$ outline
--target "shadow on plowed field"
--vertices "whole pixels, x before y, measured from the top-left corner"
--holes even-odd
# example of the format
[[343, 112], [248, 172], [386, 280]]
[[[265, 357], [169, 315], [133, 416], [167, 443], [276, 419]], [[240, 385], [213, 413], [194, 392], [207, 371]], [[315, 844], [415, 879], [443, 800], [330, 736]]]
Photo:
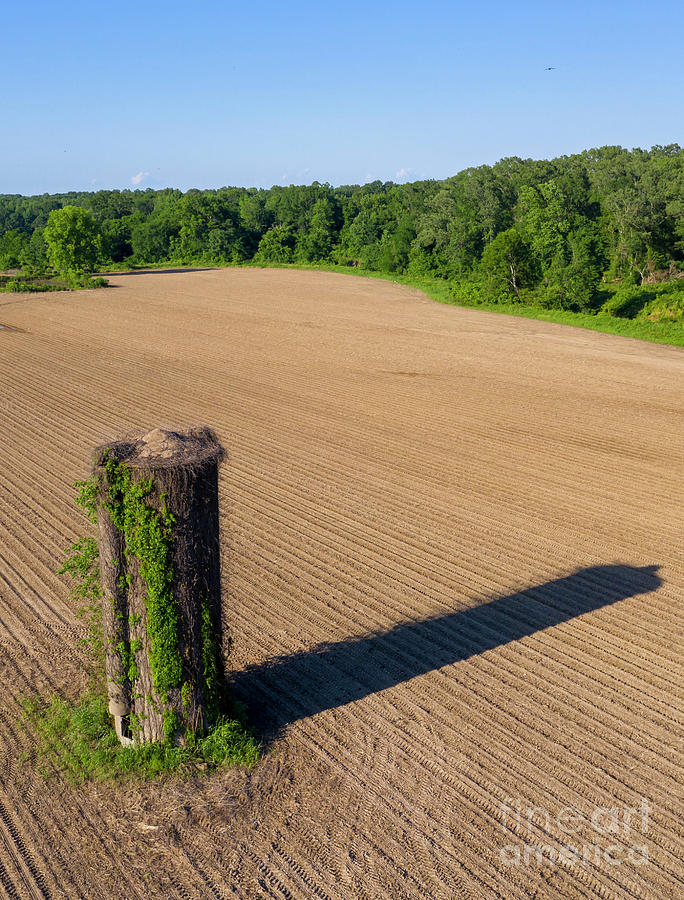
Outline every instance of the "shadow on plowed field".
[[287, 725], [299, 719], [349, 703], [431, 671], [469, 658], [633, 596], [653, 591], [659, 587], [658, 566], [634, 567], [623, 565], [605, 565], [580, 570], [568, 576], [490, 601], [475, 607], [424, 620], [398, 624], [388, 631], [348, 639], [340, 642], [320, 644], [308, 651], [271, 659], [232, 675], [232, 683], [237, 697], [251, 706], [255, 726], [269, 742]]

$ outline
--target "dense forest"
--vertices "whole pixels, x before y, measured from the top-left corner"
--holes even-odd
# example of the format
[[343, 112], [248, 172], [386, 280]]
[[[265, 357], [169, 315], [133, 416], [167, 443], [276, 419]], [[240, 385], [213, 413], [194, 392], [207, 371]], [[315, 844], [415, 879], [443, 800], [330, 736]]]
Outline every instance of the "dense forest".
[[45, 237], [50, 212], [65, 207], [85, 209], [97, 247], [97, 265], [104, 268], [117, 264], [236, 264], [333, 263], [381, 272], [446, 279], [464, 302], [522, 302], [550, 308], [595, 312], [610, 298], [615, 314], [628, 309], [640, 286], [655, 285], [672, 295], [672, 310], [684, 307], [684, 151], [677, 145], [631, 150], [609, 146], [547, 161], [509, 157], [491, 166], [469, 168], [448, 179], [399, 184], [375, 182], [359, 186], [275, 186], [269, 189], [226, 187], [214, 190], [118, 190], [34, 196], [0, 195], [0, 270], [45, 271], [53, 261]]

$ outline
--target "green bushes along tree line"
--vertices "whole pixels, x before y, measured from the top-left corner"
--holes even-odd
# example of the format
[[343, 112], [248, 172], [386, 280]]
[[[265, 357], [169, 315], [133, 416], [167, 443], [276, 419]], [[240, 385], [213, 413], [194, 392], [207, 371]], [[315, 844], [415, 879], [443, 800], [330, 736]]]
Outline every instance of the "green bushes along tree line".
[[453, 296], [463, 303], [512, 303], [654, 321], [684, 322], [684, 151], [676, 144], [647, 150], [605, 147], [547, 161], [506, 158], [493, 165], [467, 169], [448, 179], [399, 184], [378, 182], [334, 188], [326, 184], [275, 186], [267, 190], [226, 187], [215, 190], [139, 190], [33, 196], [0, 195], [0, 271], [17, 267], [29, 272], [45, 272], [50, 267], [66, 276], [103, 266], [169, 264], [336, 264], [415, 278], [445, 279]]

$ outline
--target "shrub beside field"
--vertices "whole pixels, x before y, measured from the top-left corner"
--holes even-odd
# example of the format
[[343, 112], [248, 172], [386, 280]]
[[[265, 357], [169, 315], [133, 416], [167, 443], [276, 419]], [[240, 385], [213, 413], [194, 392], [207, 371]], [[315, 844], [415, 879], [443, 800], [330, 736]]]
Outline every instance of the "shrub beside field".
[[448, 302], [526, 317], [574, 325], [578, 327], [684, 347], [684, 279], [680, 279], [654, 285], [622, 285], [618, 283], [605, 284], [594, 296], [594, 307], [584, 310], [560, 309], [540, 303], [533, 292], [516, 299], [493, 301], [482, 293], [469, 291], [468, 287], [452, 286], [448, 298], [436, 298]]
[[142, 744], [138, 746], [122, 746], [115, 733], [104, 696], [100, 694], [90, 694], [74, 704], [57, 697], [46, 703], [30, 699], [24, 703], [25, 722], [38, 734], [37, 754], [40, 760], [40, 770], [45, 777], [58, 770], [73, 782], [110, 780], [125, 777], [156, 777], [169, 774], [188, 776], [210, 771], [224, 765], [253, 766], [259, 759], [258, 745], [247, 727], [242, 710], [233, 709], [233, 718], [222, 715], [205, 736], [199, 737], [182, 747], [159, 743]]
[[94, 289], [109, 286], [109, 280], [100, 276], [93, 277], [85, 275], [67, 278], [47, 273], [34, 275], [20, 272], [12, 275], [0, 275], [0, 291], [10, 293], [18, 292], [29, 293], [37, 293], [57, 291], [67, 291], [81, 289]]

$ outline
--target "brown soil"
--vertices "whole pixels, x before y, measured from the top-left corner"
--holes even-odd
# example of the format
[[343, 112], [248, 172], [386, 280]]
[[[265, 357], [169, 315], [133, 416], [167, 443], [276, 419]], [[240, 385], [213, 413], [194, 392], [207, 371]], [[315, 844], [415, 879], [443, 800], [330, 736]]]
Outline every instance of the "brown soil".
[[[324, 273], [238, 269], [110, 276], [114, 290], [11, 297], [1, 318], [22, 331], [0, 331], [0, 894], [25, 898], [447, 898], [670, 898], [683, 894], [681, 804], [681, 654], [682, 350], [562, 326], [436, 305], [417, 292], [380, 281]], [[75, 697], [83, 686], [83, 657], [73, 644], [82, 631], [56, 568], [85, 523], [72, 503], [74, 479], [87, 475], [92, 448], [133, 429], [180, 428], [202, 422], [214, 426], [229, 454], [221, 475], [225, 617], [233, 633], [235, 684], [269, 741], [264, 760], [253, 772], [231, 771], [210, 778], [119, 787], [44, 782], [34, 769], [32, 734], [18, 727], [19, 699], [34, 692]], [[507, 844], [598, 844], [620, 862], [508, 865]], [[586, 821], [564, 836], [555, 817], [570, 805], [588, 818], [599, 807], [637, 807], [645, 796], [651, 807], [646, 835], [635, 813], [630, 832], [601, 835]], [[648, 845], [649, 863], [637, 866], [624, 856], [631, 845]], [[521, 803], [522, 829], [504, 808]], [[535, 814], [527, 836], [527, 808], [544, 807]]]

